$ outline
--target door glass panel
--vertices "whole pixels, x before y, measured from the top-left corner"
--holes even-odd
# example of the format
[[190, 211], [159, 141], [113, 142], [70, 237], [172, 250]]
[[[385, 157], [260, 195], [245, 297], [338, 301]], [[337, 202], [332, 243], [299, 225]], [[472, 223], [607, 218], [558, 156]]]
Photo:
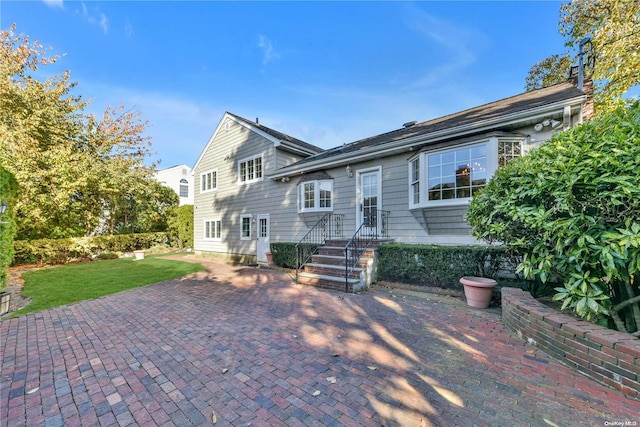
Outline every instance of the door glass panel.
[[260, 237], [264, 238], [267, 237], [267, 222], [266, 218], [261, 218], [260, 220], [259, 229]]

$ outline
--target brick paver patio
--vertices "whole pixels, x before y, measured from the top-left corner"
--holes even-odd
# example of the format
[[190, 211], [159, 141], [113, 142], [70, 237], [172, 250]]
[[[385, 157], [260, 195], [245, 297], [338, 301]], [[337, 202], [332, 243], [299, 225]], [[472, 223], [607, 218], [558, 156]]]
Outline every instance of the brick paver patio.
[[378, 426], [382, 425], [437, 426], [579, 426], [640, 425], [640, 403], [574, 372], [511, 335], [501, 322], [499, 310], [473, 310], [455, 298], [378, 288], [356, 296], [294, 285], [287, 273], [207, 262], [208, 271], [185, 278], [0, 322], [2, 361], [0, 396], [0, 421], [3, 426], [124, 426], [131, 425]]

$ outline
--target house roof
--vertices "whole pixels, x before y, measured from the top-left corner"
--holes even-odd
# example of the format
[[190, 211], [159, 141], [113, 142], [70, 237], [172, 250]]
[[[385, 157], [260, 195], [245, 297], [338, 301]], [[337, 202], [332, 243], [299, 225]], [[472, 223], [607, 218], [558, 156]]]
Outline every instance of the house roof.
[[323, 149], [288, 135], [235, 114], [229, 112], [225, 112], [218, 125], [196, 161], [192, 169], [195, 170], [213, 142], [218, 132], [222, 129], [223, 125], [228, 119], [234, 121], [247, 128], [259, 134], [265, 138], [273, 142], [275, 146], [287, 151], [303, 156], [307, 156], [319, 153], [323, 151]]
[[510, 122], [522, 121], [525, 115], [546, 114], [549, 109], [561, 110], [564, 105], [580, 105], [587, 96], [570, 82], [564, 82], [552, 86], [528, 92], [420, 123], [360, 140], [318, 153], [282, 169], [271, 177], [275, 178], [324, 167], [333, 160], [354, 158], [403, 144], [409, 141], [424, 144], [438, 142], [455, 137], [494, 130], [507, 126]]
[[260, 124], [255, 121], [251, 121], [245, 118], [235, 114], [228, 112], [226, 114], [233, 117], [238, 120], [243, 122], [247, 125], [258, 129], [262, 131], [275, 138], [281, 142], [286, 142], [297, 146], [311, 152], [318, 153], [324, 151], [323, 149], [291, 136], [270, 128], [261, 124]]

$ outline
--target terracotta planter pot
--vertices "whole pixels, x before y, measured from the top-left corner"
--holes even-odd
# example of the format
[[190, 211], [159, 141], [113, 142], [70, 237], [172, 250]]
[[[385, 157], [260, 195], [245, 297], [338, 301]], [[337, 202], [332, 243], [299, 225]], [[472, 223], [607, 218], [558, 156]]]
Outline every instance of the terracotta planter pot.
[[462, 277], [459, 281], [463, 285], [466, 299], [469, 306], [476, 308], [487, 308], [491, 299], [493, 289], [497, 284], [496, 280], [480, 277]]
[[273, 258], [273, 256], [271, 252], [266, 252], [265, 255], [266, 253], [267, 262], [268, 266], [270, 266], [274, 265]]

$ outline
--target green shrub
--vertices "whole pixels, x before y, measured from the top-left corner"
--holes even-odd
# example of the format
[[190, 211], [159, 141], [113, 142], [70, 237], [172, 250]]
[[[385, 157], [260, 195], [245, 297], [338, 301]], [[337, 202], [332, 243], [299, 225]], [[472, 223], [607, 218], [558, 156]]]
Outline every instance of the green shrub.
[[[273, 260], [276, 265], [283, 268], [293, 268], [291, 269], [297, 268], [296, 243], [290, 242], [284, 242], [280, 243], [272, 243], [270, 248], [272, 253]], [[319, 245], [313, 244], [301, 244], [299, 247], [303, 260], [316, 251]]]
[[15, 203], [18, 189], [18, 185], [13, 175], [4, 168], [0, 166], [0, 200], [5, 203], [7, 207], [6, 211], [2, 216], [0, 224], [0, 290], [3, 289], [7, 282], [7, 273], [13, 257], [13, 243], [16, 232], [16, 227], [14, 217], [14, 211], [13, 207]]
[[146, 233], [123, 235], [116, 235], [58, 239], [45, 239], [14, 241], [14, 247], [15, 253], [13, 263], [15, 265], [32, 263], [47, 264], [62, 264], [78, 258], [92, 258], [105, 252], [114, 253], [125, 253], [140, 249], [146, 249], [156, 246], [166, 246], [168, 240], [167, 233], [161, 232], [159, 233]]
[[503, 242], [524, 256], [518, 269], [527, 278], [536, 278], [543, 282], [558, 281], [564, 285], [557, 288], [555, 299], [564, 301], [563, 308], [570, 307], [580, 316], [605, 320], [610, 316], [619, 331], [633, 332], [640, 329], [640, 292], [637, 278], [640, 272], [640, 156], [640, 101], [629, 107], [624, 107], [567, 131], [559, 133], [526, 156], [516, 159], [498, 171], [479, 195], [472, 200], [467, 218], [476, 237], [486, 240]]
[[194, 209], [193, 205], [182, 205], [184, 206], [173, 207], [170, 211], [168, 220], [169, 230], [168, 230], [171, 242], [171, 246], [182, 249], [187, 248], [193, 248], [194, 228]]
[[515, 268], [516, 260], [506, 248], [491, 246], [451, 246], [429, 245], [393, 244], [387, 244], [379, 246], [379, 253], [377, 279], [417, 285], [456, 289], [462, 289], [459, 279], [464, 276], [475, 276], [495, 278], [512, 275]]

